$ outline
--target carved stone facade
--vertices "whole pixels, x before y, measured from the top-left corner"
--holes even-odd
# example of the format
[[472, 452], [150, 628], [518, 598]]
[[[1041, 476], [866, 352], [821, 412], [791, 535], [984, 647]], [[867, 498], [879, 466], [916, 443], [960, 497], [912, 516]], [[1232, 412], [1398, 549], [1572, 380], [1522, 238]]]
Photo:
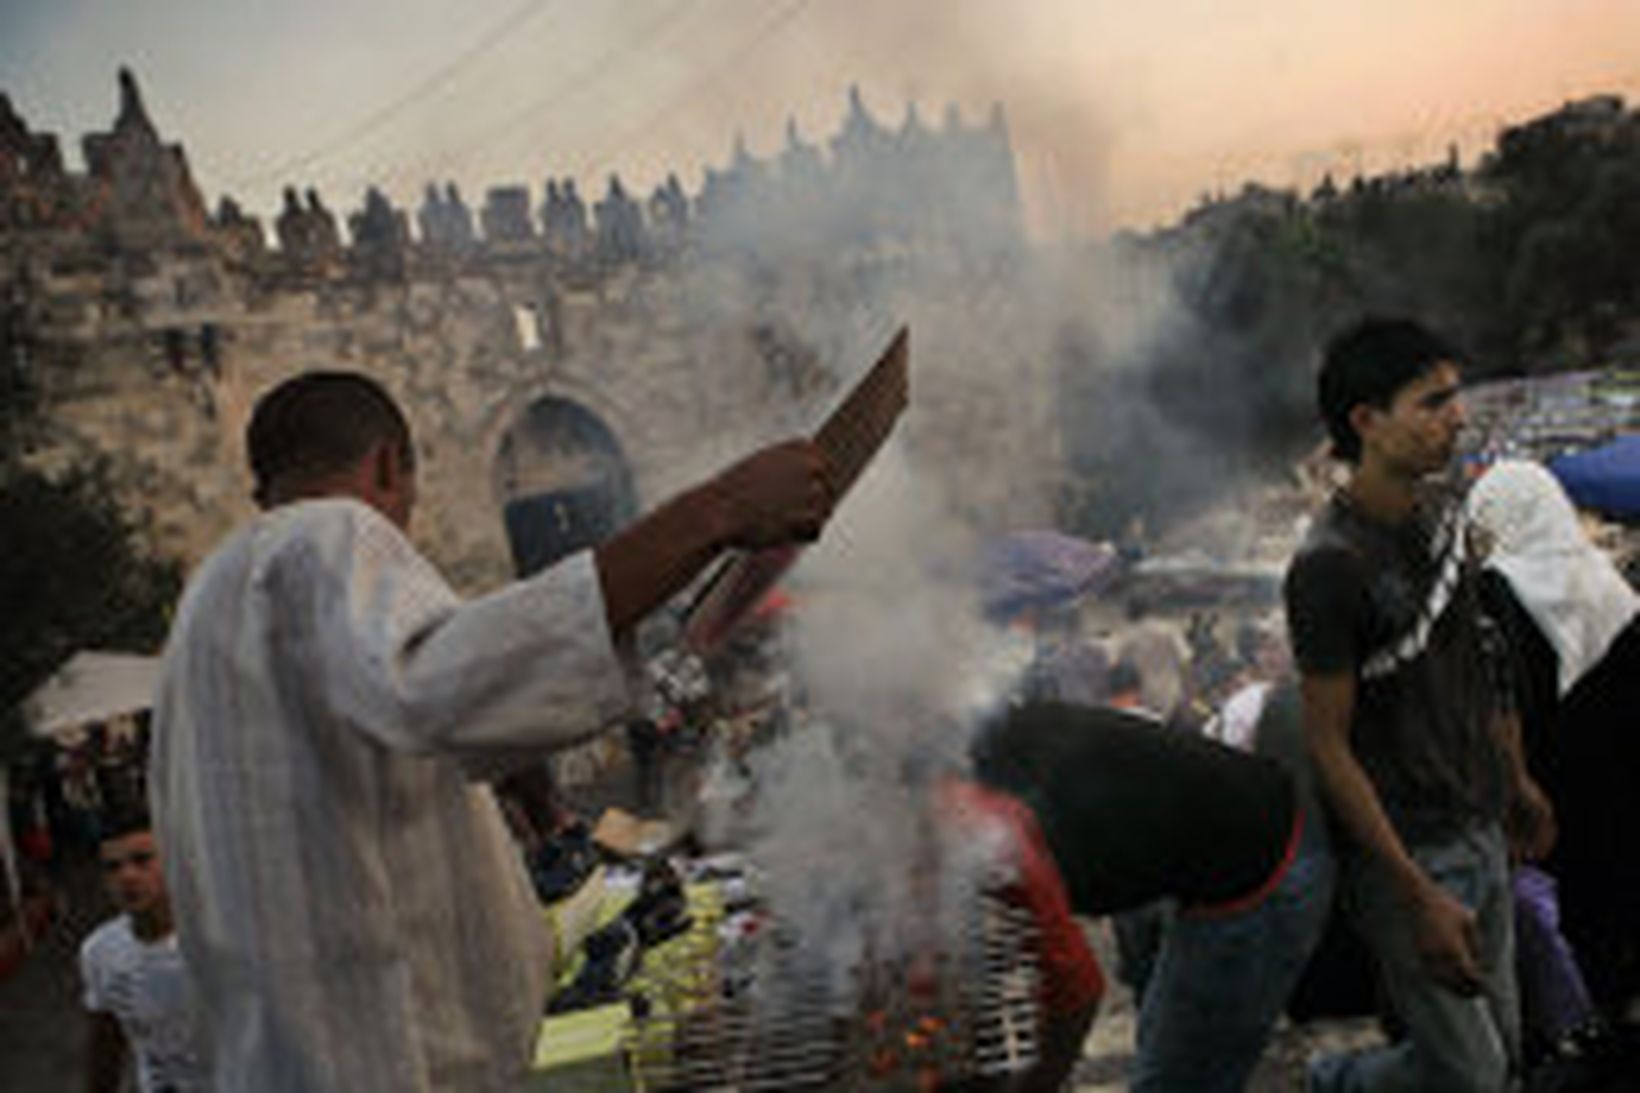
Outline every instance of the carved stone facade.
[[526, 244], [535, 238], [529, 192], [525, 187], [517, 186], [494, 187], [488, 192], [481, 218], [485, 239], [495, 245]]
[[344, 267], [342, 242], [334, 215], [325, 207], [316, 191], [308, 189], [305, 204], [293, 187], [286, 187], [283, 196], [283, 207], [276, 223], [281, 262], [284, 272], [300, 276], [323, 278], [336, 276]]
[[119, 71], [120, 110], [111, 132], [86, 136], [83, 151], [91, 186], [91, 222], [93, 230], [121, 248], [133, 250], [158, 246], [206, 242], [206, 214], [203, 200], [193, 181], [181, 144], [164, 144], [148, 116], [134, 76], [127, 68]]
[[78, 190], [63, 168], [60, 149], [55, 135], [33, 133], [21, 117], [17, 115], [8, 96], [0, 92], [0, 233], [13, 234], [70, 224]]

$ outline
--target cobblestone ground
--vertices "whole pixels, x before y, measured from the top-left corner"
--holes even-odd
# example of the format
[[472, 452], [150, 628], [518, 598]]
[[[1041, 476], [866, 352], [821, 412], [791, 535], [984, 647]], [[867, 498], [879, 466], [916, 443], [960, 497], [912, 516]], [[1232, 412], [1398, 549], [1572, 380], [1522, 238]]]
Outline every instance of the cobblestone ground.
[[[1107, 996], [1084, 1049], [1083, 1058], [1075, 1072], [1072, 1085], [1076, 1093], [1113, 1093], [1127, 1088], [1127, 1073], [1133, 1057], [1135, 1018], [1132, 995], [1115, 977], [1116, 957], [1108, 922], [1102, 922], [1089, 929], [1090, 940], [1108, 979]], [[1357, 1021], [1320, 1021], [1300, 1027], [1284, 1023], [1272, 1037], [1260, 1065], [1247, 1088], [1247, 1093], [1290, 1093], [1303, 1090], [1307, 1060], [1314, 1055], [1355, 1049], [1383, 1042], [1375, 1021], [1365, 1019]]]
[[112, 911], [101, 898], [95, 865], [88, 861], [68, 866], [56, 880], [59, 912], [53, 924], [15, 973], [0, 981], [0, 1088], [12, 1093], [53, 1093], [84, 1088], [85, 1020], [79, 1002], [79, 984], [76, 966], [79, 945], [84, 936]]

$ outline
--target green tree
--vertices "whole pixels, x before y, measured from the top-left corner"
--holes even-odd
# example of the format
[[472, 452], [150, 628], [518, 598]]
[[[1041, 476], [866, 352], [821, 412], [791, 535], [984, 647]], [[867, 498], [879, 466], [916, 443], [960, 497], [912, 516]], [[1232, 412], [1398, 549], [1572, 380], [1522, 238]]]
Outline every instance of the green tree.
[[1595, 359], [1640, 311], [1640, 280], [1634, 261], [1640, 239], [1640, 119], [1631, 110], [1619, 121], [1609, 117], [1604, 124], [1578, 124], [1554, 115], [1505, 132], [1484, 177], [1499, 198], [1488, 212], [1487, 242], [1513, 349], [1523, 363], [1548, 359], [1557, 362]]
[[148, 554], [132, 521], [117, 503], [105, 465], [84, 465], [51, 477], [30, 466], [25, 455], [42, 430], [40, 398], [21, 309], [8, 308], [0, 328], [0, 526], [5, 529], [4, 550], [0, 550], [0, 603], [5, 607], [5, 625], [0, 628], [0, 762], [29, 744], [20, 704], [76, 651], [87, 647], [151, 653], [159, 648], [182, 581], [178, 565]]
[[7, 625], [0, 629], [0, 707], [6, 711], [5, 747], [21, 744], [20, 703], [76, 651], [88, 647], [153, 652], [162, 644], [170, 610], [181, 586], [178, 566], [145, 556], [132, 527], [112, 499], [105, 472], [93, 466], [54, 480], [36, 472], [15, 469], [0, 486], [0, 526], [7, 528], [7, 549], [0, 553], [0, 601], [6, 605]]

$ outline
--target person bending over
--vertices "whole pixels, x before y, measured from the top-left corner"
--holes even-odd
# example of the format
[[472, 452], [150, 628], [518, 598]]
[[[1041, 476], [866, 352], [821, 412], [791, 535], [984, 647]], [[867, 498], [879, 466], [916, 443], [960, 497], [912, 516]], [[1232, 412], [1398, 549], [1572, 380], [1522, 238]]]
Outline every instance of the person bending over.
[[[1162, 731], [1146, 716], [1116, 709], [1035, 702], [1012, 707], [984, 728], [973, 749], [973, 778], [987, 791], [1014, 800], [1038, 827], [1064, 890], [1069, 913], [1091, 919], [1171, 899], [1180, 910], [1167, 929], [1139, 1012], [1138, 1047], [1131, 1087], [1140, 1093], [1242, 1090], [1256, 1065], [1270, 1032], [1319, 937], [1331, 901], [1332, 869], [1319, 817], [1307, 816], [1292, 776], [1278, 763], [1195, 735]], [[1076, 1060], [1054, 1051], [1080, 1051], [1081, 1038], [1061, 1036], [1044, 1054], [1043, 1071], [1062, 1076]]]

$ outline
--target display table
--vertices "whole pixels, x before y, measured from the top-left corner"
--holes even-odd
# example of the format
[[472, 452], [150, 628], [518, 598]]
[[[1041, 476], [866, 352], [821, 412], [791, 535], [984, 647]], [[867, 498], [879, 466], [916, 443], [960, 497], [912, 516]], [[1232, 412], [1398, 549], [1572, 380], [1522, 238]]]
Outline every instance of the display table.
[[[716, 883], [697, 883], [684, 886], [692, 925], [683, 934], [644, 952], [638, 970], [623, 988], [623, 1001], [546, 1018], [542, 1024], [532, 1065], [530, 1090], [638, 1090], [632, 1075], [635, 1054], [650, 1059], [670, 1051], [669, 1035], [645, 1034], [646, 1023], [634, 1019], [630, 999], [641, 998], [649, 1014], [680, 1015], [713, 999], [718, 988], [717, 960], [719, 927], [724, 915], [722, 893]], [[572, 981], [583, 963], [579, 943], [591, 931], [615, 919], [635, 896], [636, 886], [597, 874], [573, 896], [546, 909], [548, 920], [566, 955], [554, 969], [560, 989]], [[652, 1023], [656, 1032], [674, 1027], [672, 1020]]]

